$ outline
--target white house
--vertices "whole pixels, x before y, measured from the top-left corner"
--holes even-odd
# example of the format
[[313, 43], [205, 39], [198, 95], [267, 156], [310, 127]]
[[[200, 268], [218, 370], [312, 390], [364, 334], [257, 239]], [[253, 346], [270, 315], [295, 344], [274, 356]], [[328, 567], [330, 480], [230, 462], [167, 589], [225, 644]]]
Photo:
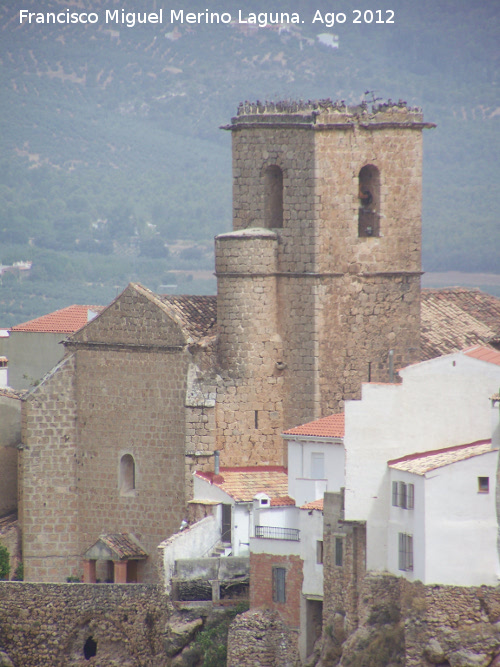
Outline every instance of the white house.
[[285, 431], [283, 436], [288, 442], [288, 495], [294, 498], [297, 506], [323, 498], [325, 491], [338, 492], [344, 485], [344, 471], [345, 461], [343, 441], [344, 431], [344, 414], [334, 414]]
[[[403, 574], [398, 565], [399, 551], [394, 542], [400, 535], [407, 535], [406, 550], [413, 546], [414, 562], [413, 577], [427, 582], [466, 585], [496, 581], [498, 570], [495, 542], [494, 490], [498, 440], [498, 409], [492, 410], [490, 398], [500, 387], [500, 353], [490, 348], [477, 346], [468, 350], [412, 365], [400, 371], [402, 384], [365, 384], [362, 388], [362, 400], [347, 402], [345, 408], [345, 521], [366, 521], [367, 541], [366, 565], [368, 570], [388, 570]], [[416, 472], [416, 463], [401, 471], [402, 461], [429, 460], [430, 453], [450, 449], [442, 464], [421, 474]], [[393, 481], [407, 483], [407, 503], [414, 493], [414, 508], [404, 510], [393, 506]], [[466, 444], [489, 440], [492, 436], [492, 411], [496, 419], [493, 429], [493, 445], [484, 443], [485, 450], [460, 460], [451, 452]], [[478, 478], [489, 477], [490, 490], [486, 497], [478, 488]], [[488, 554], [483, 554], [476, 570], [471, 564], [483, 547], [488, 549]], [[458, 480], [472, 484], [461, 488]], [[454, 550], [454, 566], [450, 561]], [[460, 543], [459, 554], [454, 548]], [[458, 542], [460, 530], [463, 539]]]
[[284, 512], [283, 508], [294, 505], [293, 500], [288, 497], [288, 479], [286, 469], [280, 466], [255, 466], [238, 468], [221, 468], [219, 473], [198, 471], [194, 473], [194, 489], [193, 502], [202, 504], [206, 501], [218, 504], [217, 515], [221, 523], [222, 542], [230, 547], [229, 553], [234, 556], [249, 556], [249, 538], [254, 532], [254, 526], [258, 526], [257, 531], [269, 533], [269, 528], [297, 530], [296, 521], [289, 513]]
[[497, 524], [495, 500], [498, 450], [491, 449], [491, 439], [402, 457], [388, 462], [391, 498], [387, 536], [387, 571], [429, 584], [435, 583], [464, 586], [497, 585], [499, 568], [496, 542]]

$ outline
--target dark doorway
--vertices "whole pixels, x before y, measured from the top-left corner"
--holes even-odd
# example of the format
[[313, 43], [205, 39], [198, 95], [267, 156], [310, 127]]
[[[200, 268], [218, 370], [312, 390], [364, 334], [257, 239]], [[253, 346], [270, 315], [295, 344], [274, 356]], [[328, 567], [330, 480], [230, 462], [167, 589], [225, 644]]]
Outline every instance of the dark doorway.
[[231, 523], [232, 513], [232, 508], [230, 504], [222, 504], [222, 515], [221, 534], [221, 538], [222, 542], [227, 543], [232, 543]]

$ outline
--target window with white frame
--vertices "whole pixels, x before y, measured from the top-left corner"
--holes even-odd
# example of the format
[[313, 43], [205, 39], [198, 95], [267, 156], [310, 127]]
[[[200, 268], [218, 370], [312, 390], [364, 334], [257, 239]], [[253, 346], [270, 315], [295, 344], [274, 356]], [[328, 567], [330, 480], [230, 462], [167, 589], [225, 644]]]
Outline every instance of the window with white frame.
[[402, 571], [413, 571], [413, 536], [405, 533], [399, 533], [399, 550], [398, 569]]
[[405, 509], [414, 509], [414, 484], [397, 481], [392, 481], [392, 506], [399, 507]]
[[325, 479], [324, 464], [324, 453], [320, 452], [311, 452], [311, 479]]

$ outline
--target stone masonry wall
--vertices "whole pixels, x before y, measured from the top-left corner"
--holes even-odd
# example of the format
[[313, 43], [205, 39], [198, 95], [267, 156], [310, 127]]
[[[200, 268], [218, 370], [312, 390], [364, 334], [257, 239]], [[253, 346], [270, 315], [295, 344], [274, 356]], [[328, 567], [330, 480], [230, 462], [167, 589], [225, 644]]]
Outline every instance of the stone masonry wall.
[[27, 581], [65, 581], [67, 576], [79, 575], [78, 509], [76, 465], [77, 439], [77, 413], [74, 377], [75, 365], [75, 355], [70, 355], [61, 362], [25, 400], [22, 411], [22, 449], [19, 463], [21, 474], [20, 493], [21, 499], [19, 511], [23, 537], [24, 576]]
[[230, 626], [228, 640], [227, 667], [298, 667], [300, 663], [297, 648], [297, 635], [287, 627], [276, 612], [257, 610], [252, 610], [238, 616]]
[[[284, 429], [341, 409], [345, 399], [358, 398], [361, 382], [367, 379], [369, 362], [373, 381], [388, 381], [388, 352], [393, 349], [395, 367], [415, 361], [419, 354], [419, 309], [421, 233], [421, 211], [422, 113], [402, 105], [384, 105], [370, 112], [365, 106], [352, 109], [326, 102], [317, 104], [260, 106], [244, 105], [232, 120], [233, 152], [233, 191], [234, 229], [240, 231], [271, 226], [266, 217], [266, 172], [272, 165], [281, 169], [283, 176], [283, 227], [271, 230], [278, 236], [276, 286], [265, 286], [266, 308], [272, 307], [270, 296], [276, 289], [275, 318], [283, 349], [282, 386], [275, 387], [282, 395], [282, 417]], [[360, 170], [367, 165], [376, 170], [380, 187], [376, 199], [380, 235], [360, 236], [358, 229]], [[247, 314], [240, 324], [239, 339], [245, 339], [247, 315], [259, 312], [252, 300], [253, 282], [240, 285]], [[236, 307], [231, 312], [236, 322], [241, 311]]]
[[[139, 581], [155, 581], [157, 577], [155, 563], [157, 546], [166, 537], [177, 531], [184, 515], [185, 501], [185, 430], [184, 407], [188, 352], [175, 352], [100, 349], [96, 350], [77, 349], [78, 450], [76, 459], [78, 490], [79, 534], [79, 553], [83, 554], [104, 533], [132, 532], [151, 557], [139, 565]], [[120, 489], [120, 459], [127, 454], [133, 455], [135, 465], [135, 489], [125, 493]]]
[[[123, 585], [101, 584], [36, 584], [0, 582], [0, 651], [4, 651], [16, 667], [73, 667], [87, 665], [134, 667], [162, 667], [167, 664], [164, 643], [165, 626], [168, 620], [167, 599], [160, 586], [133, 584]], [[96, 643], [96, 656], [85, 658], [84, 647], [89, 638]]]
[[223, 385], [219, 390], [216, 410], [217, 430], [217, 447], [221, 452], [221, 464], [225, 466], [283, 464], [283, 443], [281, 437], [283, 426], [282, 388], [283, 384], [283, 353], [277, 318], [276, 266], [277, 238], [273, 232], [262, 230], [248, 230], [219, 236], [216, 241], [216, 266], [218, 281], [218, 353]]
[[[25, 400], [22, 470], [23, 484], [22, 515], [24, 542], [25, 574], [27, 581], [64, 582], [68, 576], [82, 576], [81, 556], [104, 533], [133, 533], [151, 557], [138, 565], [139, 581], [155, 581], [158, 577], [155, 561], [158, 544], [178, 529], [185, 512], [185, 464], [186, 424], [185, 411], [187, 371], [191, 358], [181, 329], [145, 289], [130, 287], [98, 317], [77, 333], [68, 344], [71, 353]], [[132, 455], [135, 464], [134, 488], [123, 490], [120, 486], [120, 461], [124, 455]]]

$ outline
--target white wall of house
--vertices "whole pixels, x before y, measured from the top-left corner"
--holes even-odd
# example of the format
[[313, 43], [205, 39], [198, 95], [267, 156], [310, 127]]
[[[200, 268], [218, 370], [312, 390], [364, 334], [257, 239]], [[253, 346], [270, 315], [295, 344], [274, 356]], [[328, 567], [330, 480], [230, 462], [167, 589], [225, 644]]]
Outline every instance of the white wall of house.
[[[389, 473], [389, 487], [391, 491], [393, 481], [414, 485], [414, 509], [406, 509], [392, 506], [392, 490], [389, 495], [389, 520], [387, 528], [387, 570], [399, 576], [404, 576], [410, 580], [419, 580], [424, 582], [425, 576], [425, 555], [426, 551], [425, 532], [425, 477], [407, 472], [391, 469]], [[413, 539], [413, 570], [403, 571], [399, 569], [399, 533], [411, 535]]]
[[194, 524], [189, 528], [184, 531], [175, 534], [163, 542], [158, 546], [160, 563], [163, 565], [163, 575], [166, 591], [170, 593], [171, 585], [171, 581], [175, 568], [175, 561], [180, 559], [195, 558], [200, 558], [207, 555], [209, 551], [217, 542], [221, 537], [221, 524], [219, 519], [215, 516], [206, 517]]
[[338, 492], [344, 484], [344, 470], [345, 460], [343, 442], [340, 438], [325, 439], [306, 439], [298, 437], [288, 440], [288, 493], [290, 497], [294, 498], [298, 506], [323, 498], [325, 491]]
[[232, 523], [231, 528], [232, 556], [247, 556], [249, 553], [249, 537], [252, 527], [252, 503], [236, 503], [232, 497], [220, 488], [194, 475], [194, 499], [198, 501], [208, 500], [218, 502], [222, 504], [230, 504], [232, 507]]
[[500, 381], [500, 366], [468, 357], [460, 352], [410, 366], [400, 371], [403, 384], [365, 384], [362, 388], [362, 401], [347, 401], [345, 408], [345, 423], [346, 433], [344, 440], [346, 456], [345, 505], [345, 520], [367, 520], [367, 569], [382, 570], [386, 567], [387, 527], [391, 499], [387, 461], [409, 454], [487, 439], [491, 436], [490, 396], [497, 391]]
[[[425, 481], [426, 531], [426, 563], [424, 583], [437, 583], [473, 586], [485, 585], [497, 586], [500, 573], [497, 546], [497, 521], [495, 504], [498, 451], [492, 451], [427, 473]], [[483, 493], [478, 491], [478, 477], [489, 477], [489, 493]]]
[[302, 589], [303, 595], [308, 596], [323, 596], [323, 564], [317, 562], [318, 548], [318, 542], [323, 542], [323, 512], [319, 510], [311, 510], [301, 509], [299, 512], [299, 520], [301, 551], [301, 556], [304, 561], [304, 577]]

